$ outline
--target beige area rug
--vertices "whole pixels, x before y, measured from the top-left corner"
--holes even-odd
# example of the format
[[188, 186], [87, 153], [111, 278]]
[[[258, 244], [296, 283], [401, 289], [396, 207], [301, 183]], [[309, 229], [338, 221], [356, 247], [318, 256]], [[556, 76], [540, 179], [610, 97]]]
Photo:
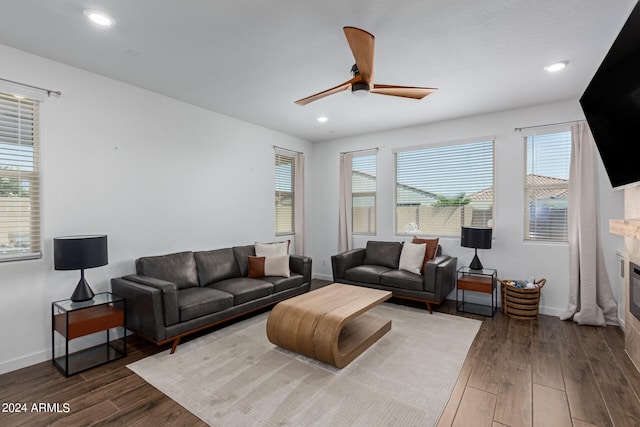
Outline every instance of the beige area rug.
[[372, 309], [370, 313], [392, 319], [392, 329], [377, 342], [345, 368], [339, 369], [280, 348], [269, 342], [266, 336], [267, 312], [180, 345], [172, 356], [166, 351], [128, 365], [131, 370], [207, 423], [214, 426], [432, 426], [436, 424], [451, 394], [470, 346], [480, 327], [480, 321], [438, 313], [430, 315], [427, 311], [386, 303]]

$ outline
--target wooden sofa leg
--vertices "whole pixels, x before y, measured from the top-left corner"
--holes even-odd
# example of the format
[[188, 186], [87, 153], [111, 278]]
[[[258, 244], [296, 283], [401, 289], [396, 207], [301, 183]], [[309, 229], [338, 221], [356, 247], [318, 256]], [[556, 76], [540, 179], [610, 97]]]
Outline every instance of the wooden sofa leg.
[[429, 302], [426, 302], [426, 305], [428, 310], [430, 314], [434, 314], [432, 312], [432, 310], [431, 306]]
[[171, 354], [173, 354], [175, 351], [180, 342], [180, 337], [176, 337], [178, 338], [174, 339], [170, 353]]

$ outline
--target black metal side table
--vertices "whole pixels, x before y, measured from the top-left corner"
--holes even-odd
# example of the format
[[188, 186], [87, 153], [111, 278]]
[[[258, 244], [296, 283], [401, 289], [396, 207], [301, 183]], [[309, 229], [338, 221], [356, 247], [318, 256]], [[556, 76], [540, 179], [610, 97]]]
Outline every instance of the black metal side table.
[[[456, 307], [458, 311], [465, 312], [487, 316], [493, 316], [497, 308], [497, 269], [489, 269], [475, 270], [468, 267], [462, 267], [457, 270], [456, 299]], [[465, 291], [485, 293], [491, 295], [491, 306], [479, 304], [471, 303], [465, 301]], [[460, 302], [459, 295], [462, 290], [462, 299]]]
[[[126, 300], [108, 292], [96, 294], [92, 300], [80, 302], [74, 302], [68, 299], [52, 302], [52, 362], [66, 377], [126, 356]], [[122, 331], [122, 336], [117, 339], [112, 331]]]

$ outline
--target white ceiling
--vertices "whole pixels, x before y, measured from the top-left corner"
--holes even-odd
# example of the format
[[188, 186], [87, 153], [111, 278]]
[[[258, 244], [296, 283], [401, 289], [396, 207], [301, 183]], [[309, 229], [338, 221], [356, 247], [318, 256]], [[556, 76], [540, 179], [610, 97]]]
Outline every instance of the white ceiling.
[[[320, 0], [2, 0], [0, 4], [0, 43], [128, 83], [214, 111], [312, 141], [318, 141], [561, 100], [579, 98], [635, 4], [635, 0]], [[349, 25], [365, 29], [376, 36], [375, 83], [440, 88], [436, 93], [419, 101], [371, 94], [362, 98], [343, 92], [300, 107], [293, 101], [347, 81], [354, 61], [341, 27]], [[117, 21], [110, 29], [99, 28], [85, 19], [83, 10], [89, 8], [104, 10]], [[569, 66], [560, 74], [548, 74], [542, 67], [555, 60], [570, 60]], [[315, 120], [322, 114], [330, 119], [323, 125]], [[64, 87], [50, 88], [64, 92]]]

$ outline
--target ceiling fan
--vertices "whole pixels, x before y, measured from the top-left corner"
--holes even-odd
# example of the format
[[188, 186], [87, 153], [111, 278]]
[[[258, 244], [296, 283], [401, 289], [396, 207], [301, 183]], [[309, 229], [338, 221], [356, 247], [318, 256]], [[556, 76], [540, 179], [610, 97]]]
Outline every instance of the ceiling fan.
[[349, 26], [343, 28], [346, 37], [355, 59], [355, 63], [351, 69], [352, 78], [342, 84], [296, 101], [294, 102], [299, 105], [304, 105], [333, 94], [350, 89], [354, 95], [365, 95], [369, 93], [417, 99], [421, 99], [437, 90], [436, 88], [411, 87], [391, 85], [373, 84], [373, 77], [374, 47], [375, 44], [374, 36], [365, 30]]

